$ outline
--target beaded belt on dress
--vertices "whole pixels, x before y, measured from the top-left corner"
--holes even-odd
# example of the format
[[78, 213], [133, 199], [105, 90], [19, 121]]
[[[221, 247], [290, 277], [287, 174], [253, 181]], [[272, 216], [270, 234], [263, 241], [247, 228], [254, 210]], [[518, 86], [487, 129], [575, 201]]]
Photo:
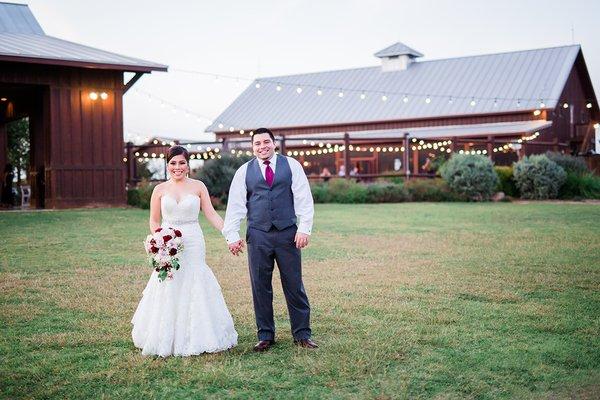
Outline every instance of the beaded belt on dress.
[[175, 226], [187, 224], [195, 224], [199, 222], [196, 220], [163, 220], [163, 224], [170, 225], [175, 225]]

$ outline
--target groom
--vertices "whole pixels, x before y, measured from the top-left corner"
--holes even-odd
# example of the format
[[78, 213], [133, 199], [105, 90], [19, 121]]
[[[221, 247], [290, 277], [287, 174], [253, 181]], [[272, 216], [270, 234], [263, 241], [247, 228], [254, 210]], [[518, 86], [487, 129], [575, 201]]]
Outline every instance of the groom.
[[241, 166], [236, 172], [230, 188], [224, 227], [222, 232], [228, 243], [230, 252], [237, 256], [243, 250], [244, 242], [239, 235], [240, 221], [247, 216], [247, 229], [246, 238], [253, 299], [259, 341], [254, 347], [254, 351], [266, 351], [275, 343], [275, 328], [273, 312], [272, 276], [275, 260], [279, 269], [284, 293], [290, 318], [294, 343], [302, 347], [313, 349], [319, 347], [311, 340], [310, 317], [310, 305], [302, 282], [301, 265], [301, 249], [308, 245], [314, 214], [313, 201], [308, 180], [300, 163], [295, 159], [275, 154], [275, 141], [273, 133], [268, 128], [261, 128], [254, 131], [252, 138], [252, 147], [255, 158]]

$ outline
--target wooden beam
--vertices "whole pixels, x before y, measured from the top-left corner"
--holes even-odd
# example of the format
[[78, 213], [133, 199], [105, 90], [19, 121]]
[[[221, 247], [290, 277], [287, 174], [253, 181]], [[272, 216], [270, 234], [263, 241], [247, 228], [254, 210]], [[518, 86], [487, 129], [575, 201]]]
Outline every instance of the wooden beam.
[[350, 178], [350, 152], [349, 148], [350, 142], [349, 134], [346, 132], [344, 135], [344, 147], [345, 145], [344, 152], [345, 176], [346, 180]]
[[580, 151], [581, 154], [585, 154], [588, 150], [589, 144], [594, 133], [593, 123], [589, 123], [587, 126], [586, 132], [584, 136], [583, 140], [581, 144]]
[[136, 74], [124, 85], [123, 95], [124, 94], [143, 76], [143, 73], [139, 72], [134, 73]]

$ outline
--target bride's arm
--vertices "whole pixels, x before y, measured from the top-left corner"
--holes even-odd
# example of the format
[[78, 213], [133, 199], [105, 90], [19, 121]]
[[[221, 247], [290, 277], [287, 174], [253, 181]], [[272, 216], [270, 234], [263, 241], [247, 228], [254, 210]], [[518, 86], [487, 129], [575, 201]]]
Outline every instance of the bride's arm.
[[149, 226], [152, 234], [156, 229], [160, 227], [161, 217], [161, 206], [160, 208], [161, 195], [159, 185], [157, 185], [153, 190], [151, 197], [150, 204], [150, 209]]
[[209, 193], [204, 183], [200, 182], [200, 189], [201, 207], [205, 216], [212, 226], [220, 232], [222, 231], [224, 223], [220, 215], [215, 211], [213, 206], [211, 202]]

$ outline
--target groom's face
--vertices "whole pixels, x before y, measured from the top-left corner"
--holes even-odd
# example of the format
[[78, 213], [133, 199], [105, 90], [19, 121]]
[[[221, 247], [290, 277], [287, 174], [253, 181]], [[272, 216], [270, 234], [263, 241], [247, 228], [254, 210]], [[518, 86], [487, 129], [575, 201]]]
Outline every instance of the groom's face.
[[273, 155], [275, 150], [275, 145], [273, 141], [268, 133], [263, 133], [261, 134], [255, 134], [252, 139], [253, 152], [256, 157], [262, 160], [266, 160], [270, 159]]

